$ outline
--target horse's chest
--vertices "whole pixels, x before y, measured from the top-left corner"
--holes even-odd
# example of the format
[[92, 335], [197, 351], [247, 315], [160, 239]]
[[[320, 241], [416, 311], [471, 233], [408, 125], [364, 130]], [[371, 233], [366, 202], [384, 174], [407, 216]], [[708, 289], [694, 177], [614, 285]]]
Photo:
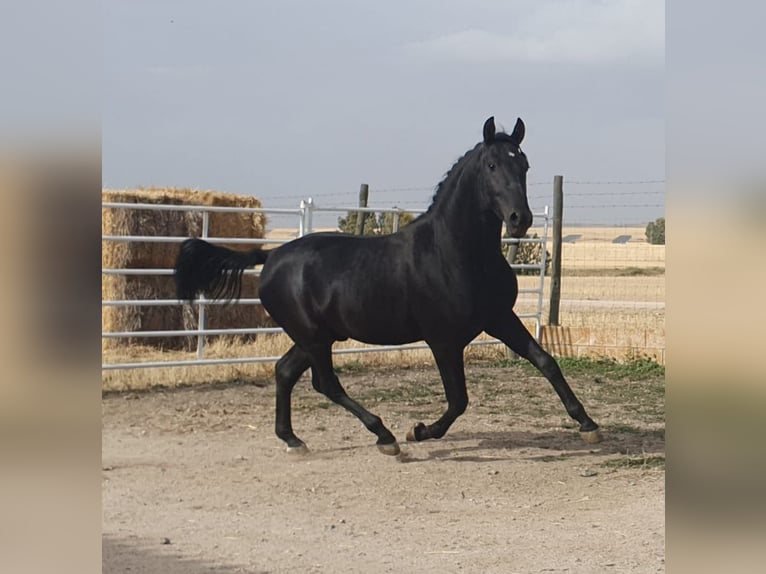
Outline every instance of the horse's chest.
[[419, 318], [419, 322], [441, 326], [448, 324], [470, 329], [478, 320], [479, 316], [483, 314], [482, 310], [486, 294], [479, 284], [462, 280], [453, 276], [446, 275], [430, 282], [425, 289], [419, 290], [410, 297], [410, 308], [412, 313]]

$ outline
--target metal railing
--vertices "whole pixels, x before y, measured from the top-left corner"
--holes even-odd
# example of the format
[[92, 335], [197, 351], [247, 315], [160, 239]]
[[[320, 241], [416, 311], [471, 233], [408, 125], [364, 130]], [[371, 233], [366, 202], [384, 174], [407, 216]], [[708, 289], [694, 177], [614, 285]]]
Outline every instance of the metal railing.
[[[202, 227], [200, 237], [211, 243], [252, 245], [267, 244], [283, 244], [293, 239], [255, 239], [216, 237], [209, 237], [210, 213], [259, 213], [275, 215], [295, 215], [297, 219], [297, 237], [313, 232], [314, 213], [393, 213], [393, 231], [398, 230], [402, 213], [418, 214], [426, 211], [422, 209], [412, 209], [364, 207], [319, 207], [309, 198], [301, 201], [297, 209], [244, 208], [189, 205], [175, 205], [136, 203], [102, 202], [102, 208], [160, 211], [198, 212], [202, 214]], [[102, 370], [270, 362], [278, 361], [279, 356], [257, 356], [242, 358], [205, 358], [205, 337], [216, 335], [274, 334], [284, 332], [280, 327], [271, 327], [207, 329], [207, 307], [211, 305], [221, 305], [227, 302], [209, 300], [201, 296], [192, 303], [198, 307], [197, 329], [101, 332], [103, 339], [170, 337], [197, 337], [196, 359], [159, 361], [102, 363]], [[546, 263], [546, 246], [550, 217], [547, 205], [543, 212], [533, 214], [544, 222], [542, 237], [517, 239], [507, 238], [502, 239], [503, 244], [524, 243], [538, 243], [542, 245], [542, 261], [538, 264], [513, 264], [513, 269], [530, 269], [538, 271], [540, 279], [538, 288], [519, 290], [519, 294], [536, 294], [536, 311], [517, 315], [521, 318], [535, 319], [535, 337], [540, 340], [542, 328], [543, 294]], [[183, 306], [188, 303], [173, 299], [102, 300], [102, 307], [121, 307]], [[181, 243], [188, 237], [129, 235], [103, 235], [101, 241], [116, 242]], [[333, 349], [334, 354], [377, 352], [428, 349], [427, 345], [420, 343], [415, 344]], [[161, 268], [108, 268], [102, 270], [102, 275], [120, 275], [165, 276], [173, 274], [173, 270]], [[261, 305], [260, 298], [244, 298], [230, 304], [239, 305]], [[471, 345], [487, 345], [502, 344], [498, 339], [472, 341]], [[259, 271], [253, 269], [244, 271], [248, 275], [260, 275]]]

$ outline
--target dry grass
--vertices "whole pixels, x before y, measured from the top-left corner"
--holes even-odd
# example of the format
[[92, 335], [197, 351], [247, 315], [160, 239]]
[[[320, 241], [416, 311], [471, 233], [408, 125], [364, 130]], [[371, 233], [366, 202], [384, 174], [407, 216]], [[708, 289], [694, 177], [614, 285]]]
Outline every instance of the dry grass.
[[[623, 301], [654, 302], [665, 302], [665, 276], [568, 276], [564, 275], [561, 280], [561, 300]], [[529, 276], [521, 276], [518, 284], [522, 288], [537, 288], [539, 284], [539, 277]], [[549, 300], [550, 295], [550, 277], [545, 277], [544, 300]], [[526, 299], [535, 296], [526, 294], [521, 298]]]
[[574, 309], [562, 309], [559, 314], [561, 325], [572, 327], [606, 327], [619, 329], [625, 331], [651, 331], [664, 336], [665, 328], [665, 314], [664, 309], [657, 310], [653, 309], [622, 309], [600, 310]]
[[[562, 269], [577, 269], [581, 268], [602, 269], [615, 269], [629, 267], [639, 268], [656, 267], [665, 268], [665, 245], [650, 245], [646, 241], [644, 227], [565, 227], [562, 232], [563, 237], [579, 235], [574, 243], [565, 242], [562, 246]], [[617, 244], [611, 243], [616, 237], [626, 235], [631, 237], [626, 243]]]
[[[130, 390], [160, 387], [174, 387], [208, 383], [248, 380], [273, 379], [274, 362], [117, 370], [103, 371], [103, 390]], [[611, 311], [565, 311], [560, 312], [560, 324], [572, 327], [591, 327], [595, 324], [606, 325], [623, 333], [649, 331], [664, 335], [664, 312], [642, 310], [629, 314]], [[208, 359], [225, 358], [280, 357], [292, 344], [286, 335], [261, 335], [255, 342], [245, 341], [238, 337], [209, 337], [210, 342], [206, 344], [204, 357]], [[429, 349], [418, 350], [378, 352], [336, 355], [334, 362], [338, 368], [405, 366], [434, 365]], [[104, 350], [103, 363], [155, 361], [194, 360], [197, 353], [174, 350], [164, 350], [142, 346], [132, 346], [124, 348]], [[481, 360], [500, 360], [508, 357], [507, 351], [503, 345], [469, 346], [465, 352], [466, 362]], [[335, 349], [366, 348], [372, 347], [353, 341], [335, 344]], [[616, 352], [616, 356], [625, 358], [636, 353], [627, 349]], [[524, 320], [528, 329], [534, 333], [534, 321]], [[485, 334], [480, 339], [489, 339]]]
[[592, 268], [649, 267], [665, 267], [665, 245], [651, 245], [646, 243], [626, 244], [600, 244], [596, 243], [570, 244], [565, 243], [562, 247], [562, 267], [574, 269], [582, 267]]
[[[274, 371], [274, 362], [151, 368], [103, 371], [102, 388], [106, 391], [140, 390], [150, 388], [171, 388], [206, 383], [228, 382], [240, 380], [272, 380]], [[211, 337], [212, 341], [205, 347], [205, 359], [228, 358], [279, 357], [293, 345], [287, 335], [277, 334], [273, 335], [262, 335], [254, 342], [245, 341], [238, 337]], [[337, 368], [353, 369], [362, 366], [411, 366], [435, 365], [432, 356], [428, 349], [337, 355], [333, 360]], [[119, 349], [108, 349], [103, 352], [102, 359], [105, 364], [124, 362], [180, 361], [196, 360], [196, 353], [176, 350], [163, 350], [152, 347], [134, 345]], [[469, 347], [465, 352], [466, 360], [499, 360], [507, 357], [507, 353], [501, 345]], [[353, 341], [335, 344], [334, 349], [375, 348]], [[486, 340], [487, 336], [479, 337]]]
[[[160, 387], [174, 387], [206, 383], [270, 378], [273, 373], [273, 363], [221, 364], [219, 365], [148, 368], [102, 371], [102, 386], [104, 390], [130, 390]], [[260, 356], [278, 356], [289, 348], [289, 338], [284, 335], [261, 336], [254, 342], [245, 341], [240, 337], [209, 337], [210, 341], [205, 348], [204, 359], [231, 358], [244, 358]], [[121, 362], [188, 361], [197, 359], [196, 353], [173, 349], [160, 349], [148, 346], [132, 345], [124, 348], [103, 350], [102, 357], [104, 364], [111, 364]]]
[[639, 244], [646, 243], [645, 226], [594, 226], [590, 227], [586, 226], [570, 226], [564, 225], [562, 229], [562, 237], [566, 237], [572, 235], [579, 235], [580, 237], [576, 239], [576, 243], [611, 243], [616, 237], [626, 235], [631, 236], [627, 244]]

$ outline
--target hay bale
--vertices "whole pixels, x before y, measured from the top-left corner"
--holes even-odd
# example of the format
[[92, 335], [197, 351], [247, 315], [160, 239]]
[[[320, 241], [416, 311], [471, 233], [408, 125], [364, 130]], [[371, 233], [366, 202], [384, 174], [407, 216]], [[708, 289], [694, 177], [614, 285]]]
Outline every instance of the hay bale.
[[[122, 208], [102, 208], [102, 235], [136, 235], [189, 237], [202, 235], [202, 214], [193, 212], [135, 210]], [[192, 329], [197, 327], [197, 310], [177, 306], [173, 307], [104, 307], [102, 314], [102, 330], [106, 332]], [[172, 188], [151, 188], [132, 190], [102, 190], [102, 201], [107, 202], [240, 207], [261, 207], [260, 201], [255, 197], [214, 192]], [[102, 268], [129, 268], [172, 269], [179, 249], [179, 243], [127, 242], [102, 241]], [[102, 275], [102, 299], [175, 299], [175, 288], [172, 276], [138, 276]], [[267, 217], [259, 213], [214, 213], [210, 215], [208, 236], [213, 237], [264, 238]], [[212, 328], [245, 328], [270, 324], [261, 306], [244, 305], [240, 306], [208, 306], [207, 327]], [[193, 348], [197, 338], [174, 337], [162, 338], [136, 338], [125, 339], [104, 339], [103, 347], [116, 347], [138, 343], [167, 348]], [[257, 297], [257, 277], [244, 276], [242, 295], [244, 298]], [[243, 245], [228, 245], [232, 248], [245, 249]]]

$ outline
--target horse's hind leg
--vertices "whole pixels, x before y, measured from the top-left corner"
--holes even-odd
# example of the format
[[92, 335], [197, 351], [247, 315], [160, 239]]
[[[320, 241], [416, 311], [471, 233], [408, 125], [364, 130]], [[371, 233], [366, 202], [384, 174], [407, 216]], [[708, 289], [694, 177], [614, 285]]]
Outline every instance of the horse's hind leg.
[[501, 340], [518, 355], [526, 359], [536, 367], [546, 378], [551, 384], [558, 395], [570, 416], [580, 424], [580, 430], [583, 440], [590, 443], [596, 443], [601, 441], [601, 436], [598, 425], [588, 416], [583, 405], [577, 398], [565, 379], [555, 359], [543, 349], [532, 336], [514, 312], [497, 316], [493, 325], [486, 329], [487, 333]]
[[384, 425], [381, 419], [368, 411], [348, 396], [334, 372], [332, 364], [331, 347], [322, 345], [310, 350], [312, 371], [312, 375], [315, 379], [315, 387], [319, 387], [320, 392], [336, 403], [340, 405], [360, 419], [366, 428], [378, 437], [377, 444], [380, 451], [385, 454], [392, 455], [399, 455], [400, 449], [395, 437]]
[[309, 356], [295, 345], [277, 362], [275, 369], [276, 379], [276, 421], [275, 428], [277, 436], [287, 443], [288, 452], [302, 453], [307, 450], [305, 445], [293, 432], [291, 421], [291, 394], [294, 387], [300, 377], [310, 365]]

